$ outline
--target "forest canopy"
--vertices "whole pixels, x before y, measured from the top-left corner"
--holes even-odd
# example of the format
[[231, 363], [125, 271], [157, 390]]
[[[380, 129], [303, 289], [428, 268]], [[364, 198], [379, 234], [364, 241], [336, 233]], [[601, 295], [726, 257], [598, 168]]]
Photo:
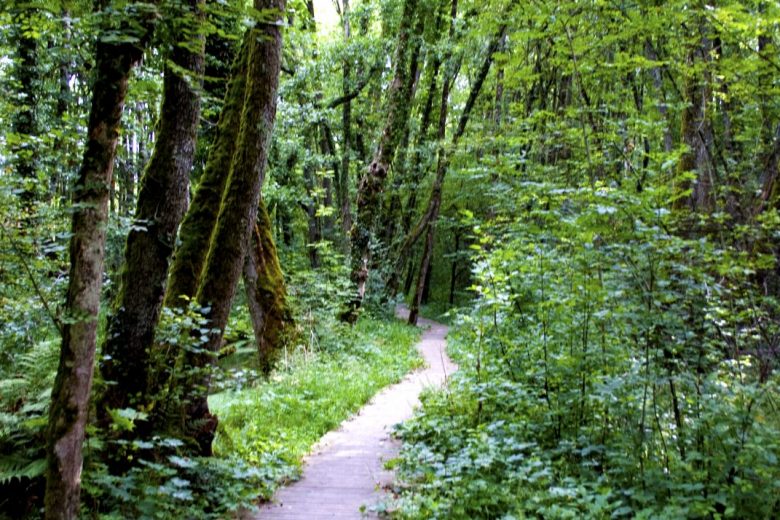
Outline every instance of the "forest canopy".
[[460, 367], [445, 389], [427, 391], [415, 417], [396, 428], [403, 445], [388, 515], [399, 518], [774, 518], [780, 516], [780, 262], [780, 4], [774, 1], [482, 0], [7, 0], [0, 16], [0, 518], [223, 518], [270, 496], [278, 486], [300, 474], [301, 458], [318, 438], [354, 412], [376, 392], [421, 364], [413, 348], [417, 332], [394, 321], [396, 305], [407, 305], [412, 326], [421, 315], [450, 323], [449, 351]]

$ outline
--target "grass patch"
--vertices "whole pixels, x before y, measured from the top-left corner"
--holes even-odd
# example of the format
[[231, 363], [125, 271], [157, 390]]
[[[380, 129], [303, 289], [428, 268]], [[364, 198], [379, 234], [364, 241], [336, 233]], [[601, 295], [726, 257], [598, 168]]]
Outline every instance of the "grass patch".
[[423, 364], [414, 346], [419, 337], [419, 331], [400, 322], [364, 317], [352, 328], [334, 324], [323, 334], [309, 342], [317, 348], [301, 347], [287, 355], [271, 378], [246, 389], [226, 391], [209, 397], [209, 405], [221, 419], [215, 446], [216, 453], [223, 457], [235, 457], [263, 468], [270, 481], [263, 489], [263, 498], [268, 498], [281, 481], [298, 477], [302, 458], [321, 437], [355, 412], [380, 389], [401, 379], [411, 370]]

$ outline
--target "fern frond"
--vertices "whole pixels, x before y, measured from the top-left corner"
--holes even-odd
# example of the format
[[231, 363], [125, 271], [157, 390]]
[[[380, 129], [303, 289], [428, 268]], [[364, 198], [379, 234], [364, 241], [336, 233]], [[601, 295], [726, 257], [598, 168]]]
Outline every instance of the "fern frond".
[[46, 468], [46, 458], [29, 459], [18, 455], [7, 455], [5, 456], [0, 456], [0, 485], [6, 485], [15, 479], [33, 479], [43, 475]]

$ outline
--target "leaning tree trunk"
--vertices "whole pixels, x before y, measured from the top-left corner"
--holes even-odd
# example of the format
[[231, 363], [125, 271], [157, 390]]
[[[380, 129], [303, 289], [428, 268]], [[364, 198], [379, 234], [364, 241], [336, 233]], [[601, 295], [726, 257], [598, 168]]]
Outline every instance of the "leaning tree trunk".
[[[211, 236], [215, 226], [238, 138], [244, 98], [246, 94], [247, 66], [249, 50], [246, 38], [234, 62], [214, 140], [210, 150], [202, 177], [189, 208], [182, 221], [178, 234], [179, 244], [175, 252], [169, 274], [163, 305], [169, 308], [184, 308], [196, 294], [209, 248]], [[172, 384], [171, 377], [180, 351], [165, 345], [157, 355], [161, 358], [148, 385], [148, 394], [158, 400], [153, 407], [152, 428], [157, 429], [167, 429], [169, 407], [158, 406], [167, 395], [166, 389]]]
[[111, 43], [99, 38], [96, 48], [96, 76], [88, 128], [88, 138], [73, 196], [72, 236], [70, 242], [70, 275], [65, 307], [65, 319], [59, 364], [52, 394], [47, 435], [47, 459], [45, 513], [46, 519], [72, 519], [78, 516], [82, 452], [92, 381], [108, 212], [109, 193], [120, 123], [131, 70], [140, 59], [150, 30], [152, 15], [133, 25], [134, 43]]
[[246, 40], [241, 48], [234, 64], [223, 107], [220, 116], [216, 136], [208, 157], [203, 175], [179, 231], [180, 243], [176, 250], [170, 273], [164, 302], [166, 307], [178, 307], [186, 304], [186, 300], [195, 296], [209, 249], [210, 239], [215, 226], [238, 138], [246, 88], [249, 47]]
[[389, 88], [388, 99], [387, 117], [374, 157], [358, 186], [356, 219], [350, 233], [351, 243], [351, 278], [354, 293], [341, 315], [342, 320], [353, 324], [356, 320], [364, 297], [369, 271], [369, 247], [374, 218], [380, 211], [380, 196], [394, 154], [408, 120], [411, 104], [409, 100], [410, 89], [412, 82], [407, 81], [409, 74], [409, 50], [417, 9], [418, 0], [404, 0], [395, 59], [394, 78]]
[[204, 41], [198, 28], [202, 21], [203, 0], [189, 0], [191, 12], [181, 13], [174, 25], [182, 24], [183, 33], [196, 35], [193, 41], [174, 47], [170, 57], [174, 66], [165, 69], [163, 98], [159, 131], [152, 155], [143, 177], [135, 215], [135, 225], [129, 233], [125, 250], [125, 263], [113, 312], [109, 319], [101, 373], [107, 385], [98, 410], [99, 415], [107, 416], [107, 410], [134, 407], [144, 408], [154, 397], [147, 392], [151, 367], [150, 354], [164, 294], [168, 269], [179, 224], [187, 206], [189, 175], [193, 164], [200, 110], [200, 95], [198, 91], [204, 64]]
[[272, 225], [264, 202], [261, 196], [259, 204], [256, 223], [252, 231], [252, 239], [243, 269], [243, 276], [254, 334], [257, 345], [261, 370], [267, 374], [272, 369], [280, 350], [293, 323], [292, 314], [288, 305], [284, 279], [272, 233]]
[[[252, 228], [255, 224], [261, 186], [275, 117], [281, 55], [281, 35], [280, 26], [276, 19], [259, 21], [257, 27], [247, 32], [247, 39], [250, 49], [247, 67], [246, 95], [244, 99], [239, 136], [219, 214], [212, 238], [196, 300], [208, 320], [211, 331], [198, 352], [186, 352], [184, 367], [195, 375], [186, 382], [185, 393], [189, 398], [186, 408], [186, 434], [197, 442], [199, 454], [210, 455], [218, 418], [210, 413], [207, 400], [212, 362], [221, 342], [235, 291], [244, 264]], [[255, 0], [255, 8], [261, 12], [281, 17], [285, 6], [285, 0]]]

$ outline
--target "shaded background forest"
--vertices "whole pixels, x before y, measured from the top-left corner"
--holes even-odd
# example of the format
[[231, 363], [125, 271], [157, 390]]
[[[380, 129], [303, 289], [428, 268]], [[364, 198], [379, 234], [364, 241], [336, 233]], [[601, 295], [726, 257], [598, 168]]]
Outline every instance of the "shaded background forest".
[[[221, 356], [209, 389], [220, 420], [214, 457], [199, 457], [186, 431], [146, 429], [147, 413], [166, 400], [188, 401], [177, 388], [148, 402], [111, 403], [111, 379], [98, 369], [88, 423], [82, 507], [94, 516], [224, 516], [227, 510], [267, 494], [284, 478], [295, 474], [302, 448], [258, 428], [251, 417], [277, 408], [285, 374], [312, 381], [350, 358], [392, 367], [359, 392], [361, 401], [414, 365], [412, 353], [390, 350], [382, 335], [410, 343], [414, 334], [385, 322], [396, 302], [407, 301], [413, 311], [452, 322], [451, 350], [462, 368], [447, 391], [429, 393], [417, 418], [398, 429], [406, 445], [398, 464], [404, 483], [392, 508], [401, 518], [579, 517], [770, 518], [780, 514], [780, 416], [778, 412], [780, 193], [780, 8], [776, 2], [719, 0], [711, 2], [374, 0], [332, 2], [339, 22], [326, 31], [318, 26], [316, 4], [295, 0], [286, 4], [276, 119], [270, 144], [257, 229], [274, 244], [282, 273], [260, 273], [286, 306], [269, 338], [253, 330], [252, 292], [238, 291], [214, 352]], [[13, 2], [0, 15], [0, 374], [0, 490], [0, 509], [10, 516], [36, 513], [41, 506], [47, 412], [59, 354], [68, 279], [73, 202], [94, 86], [96, 46], [108, 22], [152, 6], [160, 21], [129, 81], [110, 190], [97, 360], [104, 365], [110, 342], [106, 323], [118, 314], [128, 235], [145, 232], [148, 222], [137, 217], [143, 178], [162, 128], [164, 79], [178, 77], [201, 103], [188, 190], [191, 201], [205, 178], [230, 101], [228, 79], [237, 76], [245, 31], [264, 15], [241, 2], [68, 2]], [[181, 308], [167, 300], [161, 317], [147, 324], [157, 343], [192, 351], [193, 329], [209, 331], [201, 307]], [[173, 52], [196, 40], [205, 42], [202, 72], [177, 62]], [[170, 360], [152, 358], [148, 371], [167, 374]], [[288, 409], [303, 409], [312, 398], [292, 393]], [[146, 462], [114, 465], [112, 451]], [[196, 5], [197, 28], [182, 13], [182, 5]], [[325, 431], [339, 421], [303, 417]]]

